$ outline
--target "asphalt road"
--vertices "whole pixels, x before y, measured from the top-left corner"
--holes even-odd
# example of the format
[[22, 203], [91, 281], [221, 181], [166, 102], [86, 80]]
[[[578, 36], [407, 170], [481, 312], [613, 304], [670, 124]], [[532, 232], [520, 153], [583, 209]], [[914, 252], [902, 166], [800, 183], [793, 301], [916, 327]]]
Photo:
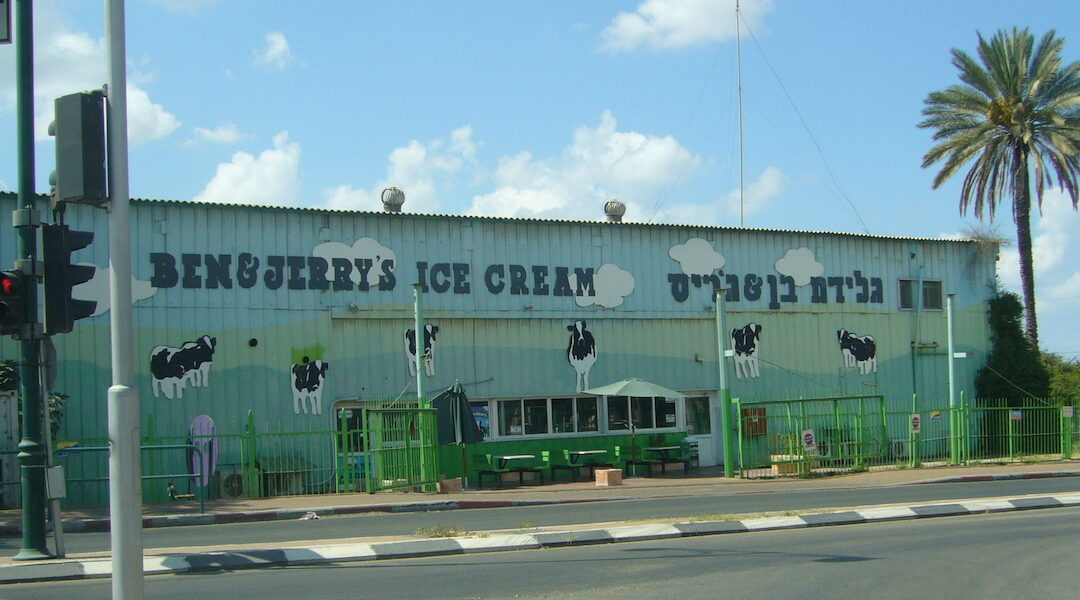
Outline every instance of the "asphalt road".
[[[309, 540], [329, 540], [368, 536], [411, 535], [419, 528], [452, 526], [467, 531], [499, 530], [641, 519], [831, 508], [881, 504], [926, 502], [931, 501], [1080, 491], [1080, 477], [957, 483], [834, 490], [802, 491], [663, 498], [509, 508], [461, 510], [415, 513], [370, 514], [333, 517], [308, 521], [296, 520], [145, 529], [143, 533], [144, 548], [173, 548]], [[109, 533], [68, 534], [64, 537], [69, 554], [108, 550], [110, 542]], [[19, 538], [0, 538], [0, 551], [17, 551], [20, 546]]]
[[[1074, 598], [1080, 582], [1074, 559], [1080, 552], [1080, 507], [1021, 512], [675, 539], [607, 545], [206, 574], [147, 577], [145, 597], [164, 600], [212, 597], [302, 598], [306, 600], [372, 598], [558, 598], [600, 600], [623, 598], [768, 598], [775, 600], [823, 597], [834, 600], [876, 598]], [[109, 599], [109, 580], [14, 585], [0, 589], [0, 598], [13, 600], [51, 598]]]

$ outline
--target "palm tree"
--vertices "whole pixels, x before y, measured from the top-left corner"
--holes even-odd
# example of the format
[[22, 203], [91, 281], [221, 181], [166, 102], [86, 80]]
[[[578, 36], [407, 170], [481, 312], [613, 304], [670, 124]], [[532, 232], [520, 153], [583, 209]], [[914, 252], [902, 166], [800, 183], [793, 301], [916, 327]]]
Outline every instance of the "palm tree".
[[928, 95], [922, 114], [926, 116], [918, 127], [935, 129], [933, 139], [938, 143], [923, 157], [923, 168], [945, 161], [932, 183], [935, 190], [970, 161], [972, 165], [963, 182], [959, 207], [962, 216], [971, 205], [980, 221], [986, 213], [992, 222], [996, 206], [1003, 197], [1011, 196], [1016, 227], [1025, 315], [1025, 335], [1036, 350], [1038, 346], [1030, 217], [1032, 194], [1031, 185], [1034, 178], [1035, 197], [1040, 209], [1045, 186], [1056, 184], [1070, 195], [1075, 210], [1078, 203], [1077, 178], [1080, 168], [1080, 61], [1063, 66], [1061, 54], [1065, 42], [1051, 30], [1036, 44], [1028, 29], [997, 32], [988, 42], [979, 34], [978, 61], [961, 50], [952, 49], [952, 62], [960, 72], [961, 84]]

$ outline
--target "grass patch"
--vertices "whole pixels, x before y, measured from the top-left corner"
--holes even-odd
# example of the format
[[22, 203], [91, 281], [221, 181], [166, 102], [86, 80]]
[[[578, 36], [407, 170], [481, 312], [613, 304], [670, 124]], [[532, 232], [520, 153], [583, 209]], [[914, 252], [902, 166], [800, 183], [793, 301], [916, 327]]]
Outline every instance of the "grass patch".
[[432, 538], [442, 538], [467, 536], [472, 533], [460, 525], [451, 525], [449, 526], [432, 526], [419, 528], [414, 531], [414, 535]]

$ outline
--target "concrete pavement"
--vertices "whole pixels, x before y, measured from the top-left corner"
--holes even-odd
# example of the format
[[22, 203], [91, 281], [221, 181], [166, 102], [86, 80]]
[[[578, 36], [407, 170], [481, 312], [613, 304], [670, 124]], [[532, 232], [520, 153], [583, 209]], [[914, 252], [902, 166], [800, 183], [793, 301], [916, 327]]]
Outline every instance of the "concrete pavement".
[[[368, 512], [399, 512], [496, 507], [702, 495], [723, 495], [794, 490], [832, 489], [1005, 479], [1080, 476], [1080, 463], [1052, 463], [871, 471], [825, 478], [745, 480], [722, 477], [722, 471], [706, 468], [686, 475], [627, 479], [621, 487], [599, 488], [590, 481], [442, 494], [393, 492], [207, 501], [205, 514], [196, 514], [198, 503], [185, 502], [144, 506], [144, 527], [153, 527], [296, 519], [311, 514], [321, 517]], [[159, 548], [145, 554], [146, 574], [221, 570], [437, 555], [441, 554], [525, 549], [787, 528], [819, 526], [1015, 510], [1080, 505], [1080, 494], [1060, 494], [1051, 496], [1025, 497], [888, 507], [858, 507], [840, 512], [772, 515], [747, 515], [746, 519], [710, 522], [657, 522], [626, 524], [601, 524], [495, 532], [459, 532], [456, 537], [424, 538], [417, 536], [339, 540], [330, 546], [318, 540], [224, 548]], [[36, 562], [15, 562], [0, 556], [0, 582], [35, 581], [110, 576], [111, 562], [107, 553], [94, 553]], [[87, 507], [64, 512], [65, 532], [108, 530], [108, 507]], [[18, 535], [19, 511], [0, 511], [0, 535]]]

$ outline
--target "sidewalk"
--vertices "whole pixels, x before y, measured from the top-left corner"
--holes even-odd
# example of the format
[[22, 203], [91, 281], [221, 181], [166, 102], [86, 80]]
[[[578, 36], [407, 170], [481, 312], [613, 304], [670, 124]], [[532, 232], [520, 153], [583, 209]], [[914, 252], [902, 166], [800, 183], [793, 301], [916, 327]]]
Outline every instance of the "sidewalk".
[[[460, 533], [464, 537], [431, 539], [414, 536], [336, 540], [331, 544], [317, 540], [218, 547], [153, 549], [144, 553], [145, 574], [194, 572], [511, 550], [834, 525], [1080, 505], [1080, 492], [1048, 496], [984, 499], [904, 506], [852, 507], [831, 512], [776, 516], [767, 514], [744, 515], [744, 520], [713, 522], [684, 522], [661, 517], [649, 522], [591, 524], [522, 530]], [[157, 504], [144, 507], [144, 527], [151, 527], [294, 519], [311, 512], [321, 517], [366, 512], [398, 512], [624, 500], [636, 498], [747, 494], [788, 490], [836, 489], [1006, 479], [1080, 476], [1080, 462], [877, 471], [824, 478], [751, 480], [722, 477], [722, 470], [706, 468], [688, 475], [627, 479], [622, 487], [601, 488], [590, 482], [563, 483], [498, 490], [476, 490], [447, 494], [398, 492], [207, 501], [205, 514], [196, 514], [198, 503]], [[105, 577], [111, 574], [111, 562], [107, 551], [34, 562], [13, 562], [10, 557], [0, 557], [0, 583]], [[65, 512], [65, 531], [103, 531], [108, 529], [108, 507], [92, 507]], [[0, 531], [9, 536], [17, 531], [21, 514], [18, 510], [0, 511]]]
[[[755, 479], [725, 478], [721, 467], [705, 467], [686, 475], [628, 478], [621, 487], [598, 487], [591, 481], [464, 491], [456, 493], [385, 492], [271, 497], [255, 499], [210, 500], [205, 503], [205, 514], [199, 514], [197, 501], [144, 505], [143, 528], [291, 519], [313, 512], [321, 516], [377, 512], [403, 512], [618, 500], [672, 496], [722, 495], [793, 490], [834, 489], [1004, 478], [1080, 476], [1080, 462], [1054, 463], [951, 467], [871, 471], [830, 477], [801, 479], [795, 478]], [[108, 531], [109, 506], [95, 506], [63, 510], [64, 529], [69, 532]], [[21, 510], [0, 510], [0, 538], [21, 536]]]

